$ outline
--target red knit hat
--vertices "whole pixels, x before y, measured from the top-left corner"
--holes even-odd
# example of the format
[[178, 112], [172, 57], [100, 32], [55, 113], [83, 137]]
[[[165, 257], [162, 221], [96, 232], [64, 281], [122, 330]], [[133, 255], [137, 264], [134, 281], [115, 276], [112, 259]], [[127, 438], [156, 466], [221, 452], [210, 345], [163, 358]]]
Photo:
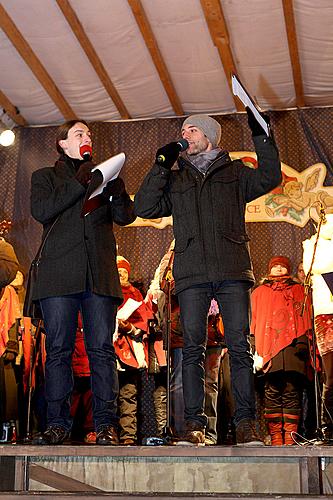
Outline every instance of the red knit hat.
[[275, 256], [271, 258], [269, 262], [268, 270], [269, 274], [271, 270], [275, 265], [279, 265], [279, 264], [287, 269], [288, 274], [290, 274], [291, 270], [291, 263], [288, 257], [284, 256]]
[[125, 258], [121, 256], [117, 256], [117, 265], [118, 269], [121, 268], [123, 268], [127, 270], [128, 274], [129, 276], [130, 274], [131, 269], [129, 261], [125, 259]]

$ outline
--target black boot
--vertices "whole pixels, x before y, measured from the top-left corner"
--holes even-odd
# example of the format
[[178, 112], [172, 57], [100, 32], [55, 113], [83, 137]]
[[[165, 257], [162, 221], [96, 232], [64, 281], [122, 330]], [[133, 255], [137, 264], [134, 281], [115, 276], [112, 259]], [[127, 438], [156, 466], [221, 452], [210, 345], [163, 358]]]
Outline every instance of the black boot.
[[322, 393], [321, 419], [321, 431], [322, 435], [320, 440], [315, 444], [333, 446], [333, 388], [323, 384]]

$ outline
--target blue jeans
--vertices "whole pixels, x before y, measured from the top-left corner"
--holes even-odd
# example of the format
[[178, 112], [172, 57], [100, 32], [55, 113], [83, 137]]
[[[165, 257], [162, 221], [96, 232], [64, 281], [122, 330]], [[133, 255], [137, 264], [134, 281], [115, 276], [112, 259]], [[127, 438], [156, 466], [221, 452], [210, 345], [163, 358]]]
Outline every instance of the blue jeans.
[[183, 397], [182, 374], [182, 347], [181, 347], [171, 349], [171, 363], [170, 386], [170, 414], [171, 426], [175, 431], [177, 435], [181, 435], [184, 431], [184, 404]]
[[[204, 410], [207, 418], [206, 435], [217, 442], [217, 408], [219, 388], [219, 372], [221, 360], [222, 345], [207, 346], [205, 360], [205, 401]], [[184, 431], [184, 407], [182, 377], [182, 347], [171, 349], [171, 366], [170, 389], [171, 425], [174, 429], [177, 435], [181, 435]]]
[[72, 425], [72, 419], [70, 415], [70, 401], [73, 388], [72, 355], [74, 350], [78, 315], [81, 310], [85, 339], [85, 344], [90, 366], [93, 398], [92, 404], [95, 429], [105, 425], [116, 425], [118, 421], [117, 412], [118, 382], [116, 366], [116, 359], [112, 339], [115, 326], [115, 318], [117, 310], [117, 302], [111, 297], [98, 295], [91, 292], [82, 293], [65, 296], [47, 298], [40, 300], [46, 333], [46, 350], [45, 379], [47, 407], [47, 425], [59, 425], [69, 431]]
[[180, 314], [184, 335], [183, 362], [182, 368], [183, 374], [184, 414], [186, 422], [190, 422], [202, 427], [207, 427], [207, 418], [204, 412], [204, 406], [205, 390], [204, 386], [205, 374], [204, 362], [205, 358], [207, 327], [207, 317], [211, 301], [214, 297], [218, 303], [224, 326], [225, 338], [229, 353], [232, 389], [235, 405], [235, 412], [234, 421], [236, 426], [243, 418], [255, 419], [255, 404], [254, 381], [252, 370], [253, 362], [249, 341], [249, 328], [250, 294], [251, 283], [246, 281], [226, 281], [207, 283], [191, 287], [179, 293]]

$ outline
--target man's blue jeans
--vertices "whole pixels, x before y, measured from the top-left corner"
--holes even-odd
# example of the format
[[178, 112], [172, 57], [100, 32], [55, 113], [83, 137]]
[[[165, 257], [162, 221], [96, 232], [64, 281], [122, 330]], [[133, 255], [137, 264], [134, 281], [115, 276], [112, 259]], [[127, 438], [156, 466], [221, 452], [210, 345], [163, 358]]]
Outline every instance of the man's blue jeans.
[[[219, 381], [219, 372], [221, 360], [222, 345], [216, 345], [207, 347], [205, 361], [205, 399], [204, 410], [207, 418], [206, 435], [217, 442], [217, 416], [218, 412], [217, 408], [219, 389], [218, 385]], [[184, 426], [184, 407], [182, 377], [182, 347], [171, 349], [171, 366], [170, 389], [171, 425], [174, 428], [177, 435], [181, 435], [185, 431]]]
[[236, 281], [226, 280], [221, 282], [206, 283], [188, 288], [178, 294], [180, 309], [180, 314], [184, 337], [183, 360], [183, 389], [185, 409], [184, 413], [185, 421], [203, 427], [207, 427], [207, 418], [204, 412], [204, 399], [205, 395], [204, 384], [205, 374], [204, 365], [207, 329], [207, 317], [212, 298], [216, 298], [223, 321], [226, 342], [230, 358], [231, 382], [235, 405], [235, 414], [234, 421], [236, 426], [243, 418], [255, 419], [255, 403], [254, 382], [252, 370], [253, 361], [250, 349], [249, 336], [250, 292], [251, 283], [246, 281]]
[[115, 327], [115, 318], [117, 310], [117, 302], [111, 297], [99, 295], [90, 292], [86, 292], [66, 296], [46, 298], [40, 301], [43, 314], [46, 333], [46, 352], [45, 377], [47, 408], [47, 425], [59, 425], [69, 431], [73, 421], [70, 415], [70, 399], [73, 388], [72, 355], [74, 350], [78, 315], [81, 310], [86, 348], [89, 360], [91, 375], [91, 387], [93, 395], [93, 413], [95, 429], [105, 425], [116, 425], [118, 421], [117, 414], [118, 381], [116, 366], [116, 358], [112, 340]]

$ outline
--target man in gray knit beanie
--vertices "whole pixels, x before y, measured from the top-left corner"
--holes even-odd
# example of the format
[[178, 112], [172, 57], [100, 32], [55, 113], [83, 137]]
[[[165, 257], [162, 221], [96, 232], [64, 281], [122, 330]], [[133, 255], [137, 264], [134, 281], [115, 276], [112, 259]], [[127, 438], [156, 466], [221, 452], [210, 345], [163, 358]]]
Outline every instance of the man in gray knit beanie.
[[205, 114], [192, 115], [185, 119], [181, 129], [182, 139], [168, 144], [157, 150], [155, 162], [136, 194], [134, 203], [136, 215], [149, 220], [173, 215], [173, 228], [175, 239], [173, 271], [176, 295], [179, 303], [184, 345], [182, 352], [182, 378], [184, 405], [185, 432], [177, 444], [201, 446], [209, 443], [204, 439], [208, 420], [204, 410], [205, 396], [205, 374], [204, 367], [207, 333], [207, 316], [212, 298], [217, 301], [223, 320], [225, 338], [230, 358], [232, 387], [235, 406], [234, 419], [237, 445], [252, 446], [264, 444], [257, 433], [255, 418], [255, 399], [253, 375], [253, 361], [249, 347], [249, 322], [250, 290], [254, 282], [245, 223], [246, 204], [251, 201], [269, 192], [281, 182], [281, 168], [277, 149], [273, 137], [268, 135], [248, 110], [248, 119], [258, 160], [258, 169], [249, 169], [239, 160], [232, 161], [228, 153], [220, 148], [221, 127], [215, 119]]
[[182, 124], [182, 136], [188, 143], [188, 147], [186, 151], [186, 155], [188, 159], [201, 173], [205, 174], [218, 156], [222, 157], [223, 156], [230, 161], [228, 153], [221, 150], [218, 146], [221, 138], [221, 126], [215, 119], [205, 114], [196, 114], [188, 117]]
[[[201, 130], [212, 145], [212, 149], [218, 146], [221, 138], [221, 127], [219, 123], [215, 119], [211, 117], [206, 114], [195, 114], [197, 115], [192, 115], [185, 119], [182, 126], [182, 131], [186, 128], [190, 129], [193, 128], [197, 128]], [[187, 125], [189, 127], [184, 127]]]

